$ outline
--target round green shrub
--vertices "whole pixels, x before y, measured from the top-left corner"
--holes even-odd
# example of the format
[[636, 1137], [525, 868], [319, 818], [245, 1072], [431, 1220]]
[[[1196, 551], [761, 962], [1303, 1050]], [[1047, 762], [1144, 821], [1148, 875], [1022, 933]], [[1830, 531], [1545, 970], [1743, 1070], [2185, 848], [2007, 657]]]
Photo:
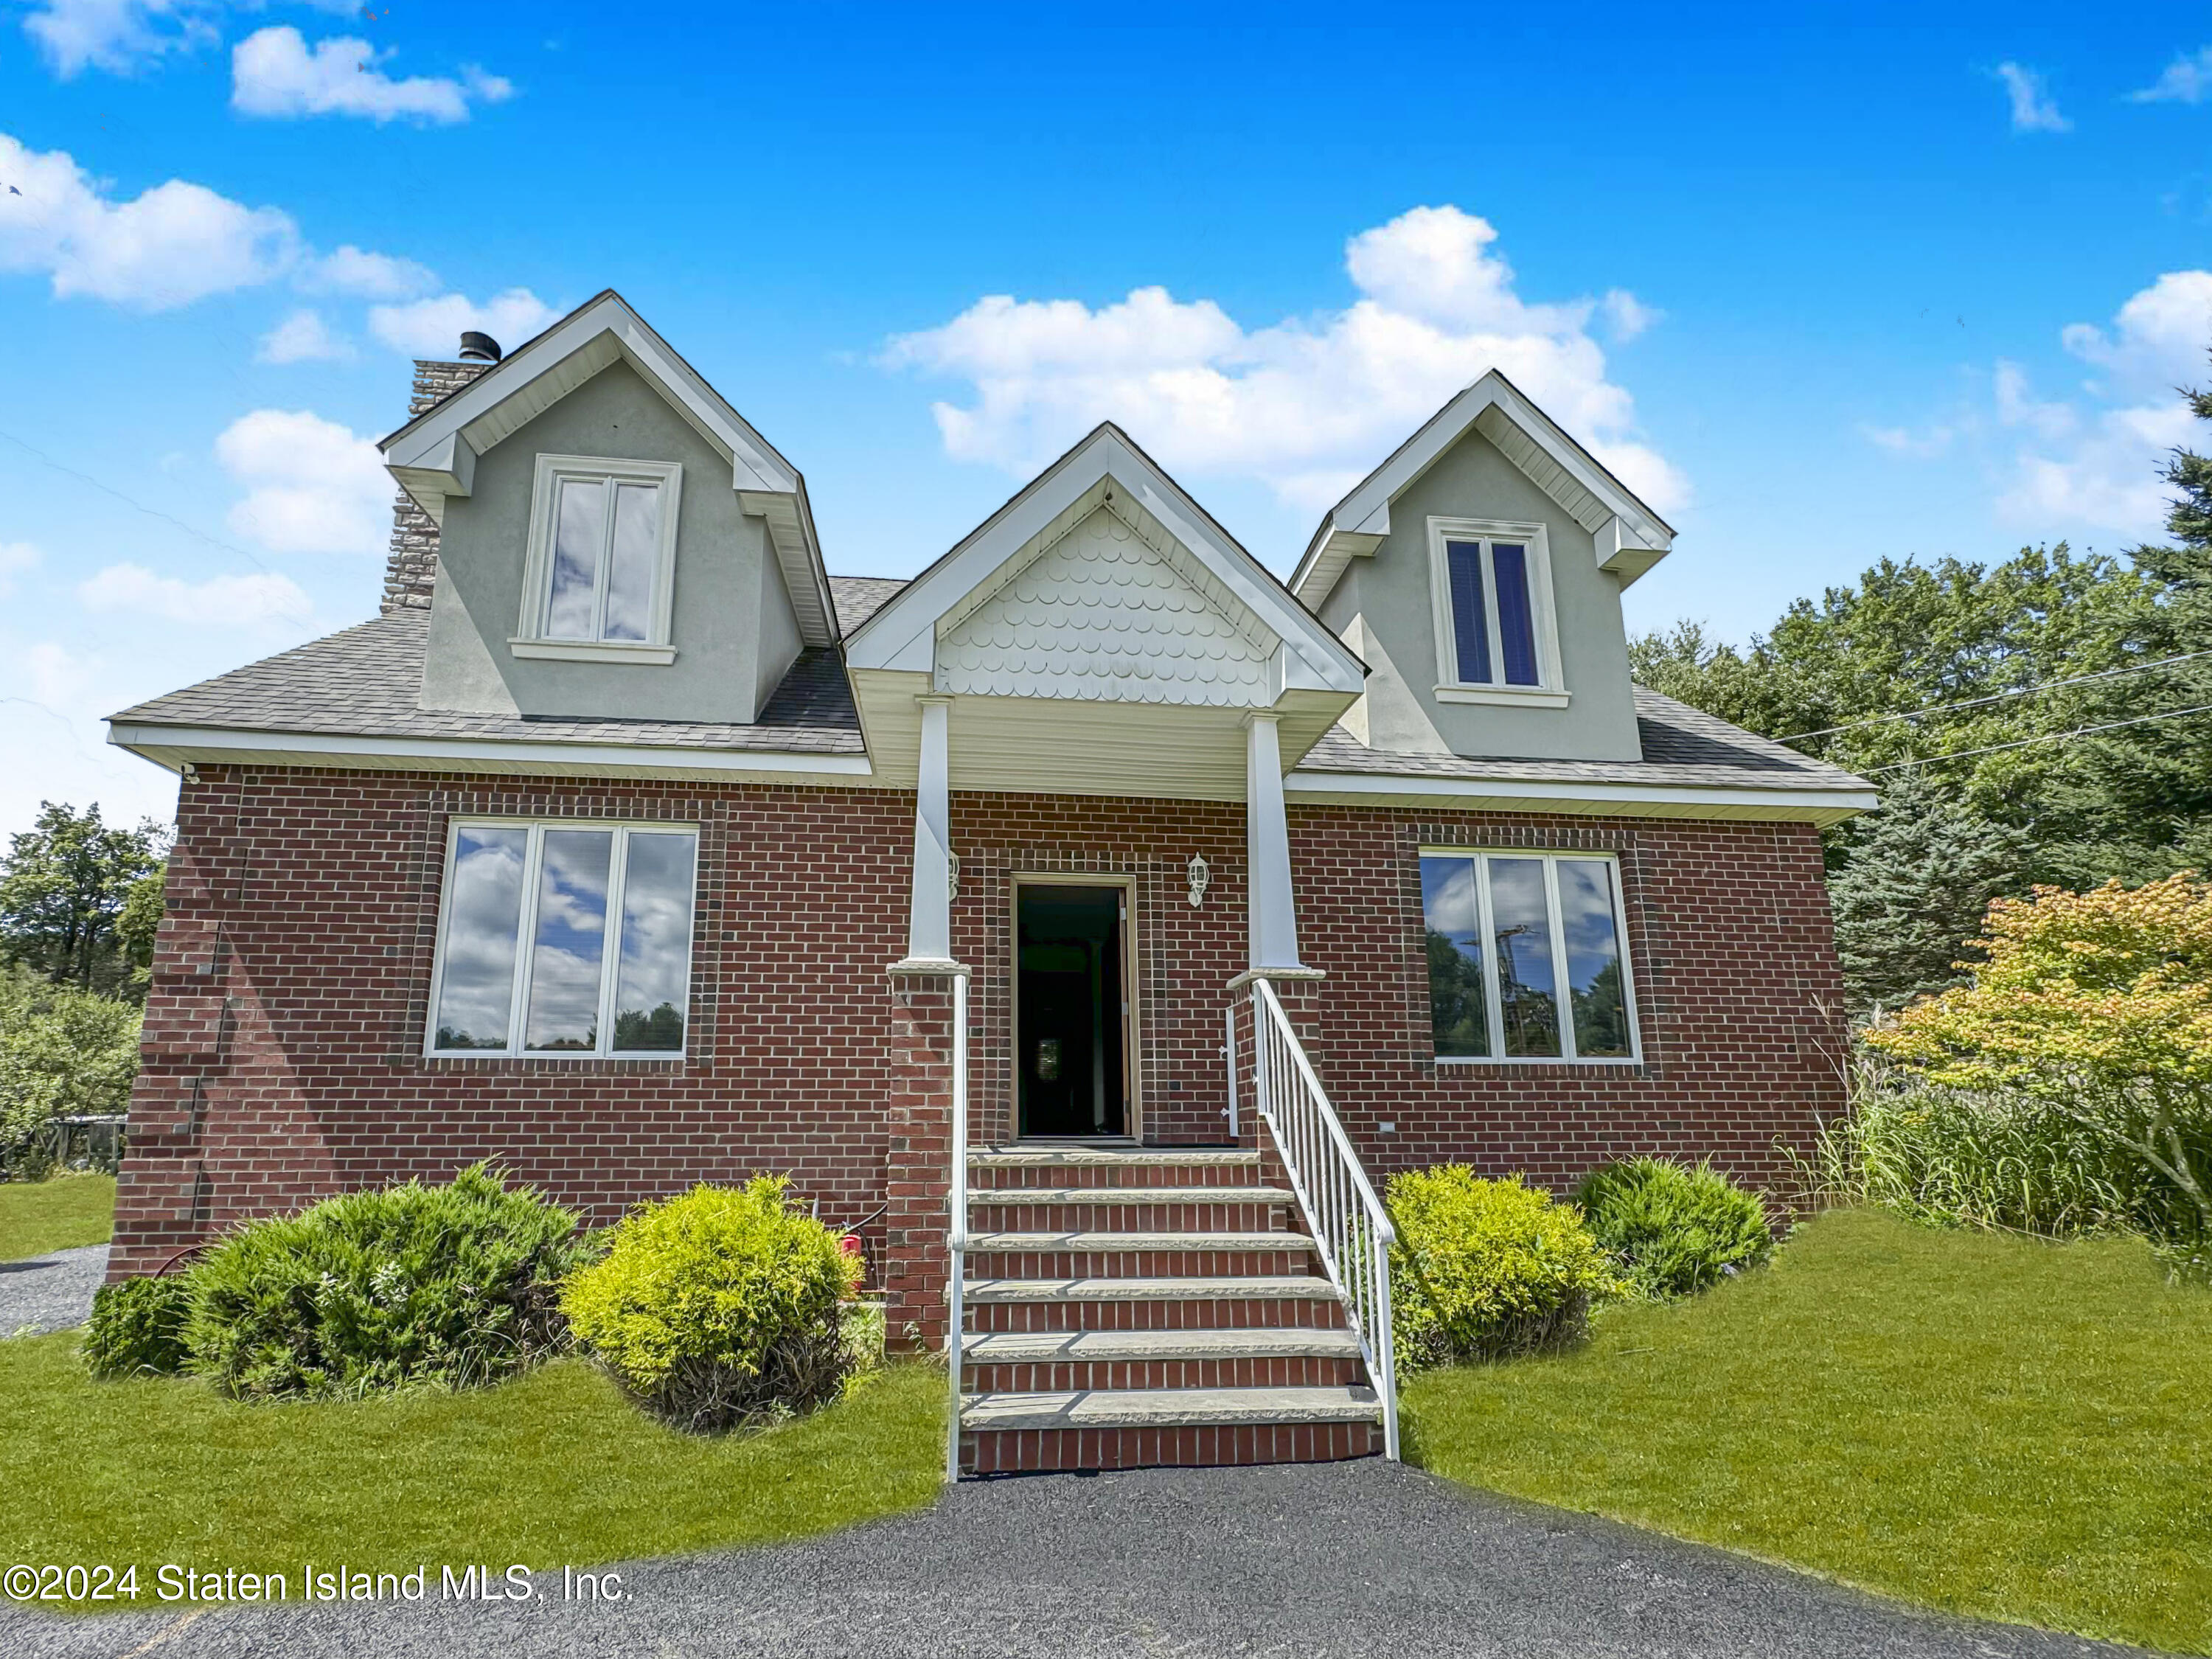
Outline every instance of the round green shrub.
[[1772, 1249], [1772, 1237], [1763, 1201], [1703, 1162], [1694, 1166], [1649, 1157], [1603, 1165], [1586, 1176], [1576, 1194], [1593, 1236], [1615, 1257], [1629, 1285], [1644, 1297], [1661, 1298], [1691, 1294], [1766, 1261]]
[[183, 1370], [189, 1355], [184, 1335], [191, 1303], [191, 1284], [185, 1277], [140, 1277], [101, 1285], [96, 1291], [81, 1350], [92, 1376], [101, 1381], [143, 1375], [173, 1375]]
[[643, 1407], [678, 1427], [708, 1432], [807, 1410], [836, 1399], [855, 1360], [842, 1329], [842, 1305], [858, 1287], [861, 1263], [840, 1249], [838, 1233], [794, 1206], [783, 1180], [761, 1176], [739, 1189], [701, 1184], [687, 1194], [642, 1207], [613, 1228], [605, 1258], [572, 1276], [562, 1295], [562, 1308], [577, 1338]]
[[416, 1384], [465, 1387], [493, 1382], [526, 1369], [563, 1345], [566, 1330], [557, 1306], [558, 1285], [583, 1252], [576, 1214], [527, 1188], [509, 1189], [500, 1174], [478, 1164], [447, 1185], [403, 1184], [328, 1199], [298, 1214], [252, 1223], [204, 1255], [192, 1269], [193, 1307], [186, 1334], [194, 1368], [234, 1397], [349, 1395]]
[[1407, 1370], [1449, 1361], [1502, 1359], [1570, 1346], [1585, 1333], [1589, 1306], [1616, 1291], [1607, 1259], [1573, 1209], [1514, 1178], [1481, 1179], [1468, 1166], [1454, 1164], [1402, 1174], [1389, 1182], [1387, 1200], [1399, 1234], [1393, 1253], [1395, 1322], [1398, 1364]]

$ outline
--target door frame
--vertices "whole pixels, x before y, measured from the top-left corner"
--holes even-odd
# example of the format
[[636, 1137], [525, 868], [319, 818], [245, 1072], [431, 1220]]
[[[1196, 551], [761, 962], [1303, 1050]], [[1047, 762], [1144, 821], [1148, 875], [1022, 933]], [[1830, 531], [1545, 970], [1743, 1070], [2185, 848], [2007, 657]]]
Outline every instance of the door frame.
[[1124, 1131], [1121, 1135], [1049, 1137], [1053, 1139], [1141, 1140], [1143, 1102], [1138, 1057], [1141, 1051], [1137, 943], [1137, 878], [1134, 874], [1018, 870], [1010, 874], [1006, 938], [1009, 951], [1008, 1084], [1010, 1126], [1015, 1140], [1024, 1139], [1021, 1118], [1019, 903], [1024, 887], [1085, 887], [1118, 890], [1121, 895], [1121, 973], [1124, 1014], [1121, 1023], [1126, 1102]]

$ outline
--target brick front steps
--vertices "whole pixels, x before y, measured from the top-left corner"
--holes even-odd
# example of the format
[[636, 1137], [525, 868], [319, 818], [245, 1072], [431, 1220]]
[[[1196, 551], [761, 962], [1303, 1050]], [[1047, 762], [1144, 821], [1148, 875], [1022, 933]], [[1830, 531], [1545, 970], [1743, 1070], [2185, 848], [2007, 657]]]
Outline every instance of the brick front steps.
[[1291, 1229], [1291, 1194], [1261, 1183], [1256, 1152], [1022, 1146], [970, 1155], [971, 1236], [964, 1289], [963, 1469], [976, 1473], [1334, 1460], [1380, 1450], [1380, 1411], [1337, 1292], [1318, 1272], [1310, 1238]]

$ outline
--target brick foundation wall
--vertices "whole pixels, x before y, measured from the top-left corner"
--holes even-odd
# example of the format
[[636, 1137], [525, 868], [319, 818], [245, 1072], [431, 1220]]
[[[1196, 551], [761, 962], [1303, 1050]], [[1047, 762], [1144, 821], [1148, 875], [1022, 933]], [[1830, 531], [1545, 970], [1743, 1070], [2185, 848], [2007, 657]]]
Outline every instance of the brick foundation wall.
[[[605, 1222], [637, 1200], [765, 1170], [785, 1173], [835, 1223], [894, 1204], [868, 1240], [899, 1292], [892, 1325], [941, 1326], [945, 1075], [950, 1001], [943, 983], [887, 976], [904, 949], [914, 797], [900, 792], [208, 768], [184, 786], [118, 1208], [114, 1272], [139, 1273], [234, 1223], [339, 1190], [416, 1176], [437, 1179], [486, 1156]], [[1304, 954], [1328, 980], [1289, 1002], [1323, 1081], [1376, 1172], [1451, 1158], [1565, 1184], [1602, 1158], [1642, 1150], [1706, 1155], [1759, 1180], [1780, 1176], [1776, 1139], [1800, 1144], [1842, 1098], [1832, 1066], [1839, 1000], [1816, 833], [1808, 826], [1291, 808], [1290, 821]], [[690, 1055], [680, 1062], [425, 1059], [422, 1052], [447, 820], [455, 813], [697, 822], [702, 829]], [[1148, 1140], [1200, 1144], [1224, 1139], [1223, 1006], [1246, 948], [1243, 808], [1227, 804], [957, 793], [951, 830], [961, 866], [953, 945], [975, 970], [970, 1014], [973, 1138], [989, 1142], [1012, 1131], [1012, 873], [1126, 875], [1134, 884], [1141, 1127]], [[1621, 856], [1645, 1063], [1633, 1067], [1439, 1066], [1431, 1059], [1417, 854], [1422, 843], [1604, 848]], [[1187, 866], [1198, 853], [1212, 870], [1203, 904], [1188, 903]]]

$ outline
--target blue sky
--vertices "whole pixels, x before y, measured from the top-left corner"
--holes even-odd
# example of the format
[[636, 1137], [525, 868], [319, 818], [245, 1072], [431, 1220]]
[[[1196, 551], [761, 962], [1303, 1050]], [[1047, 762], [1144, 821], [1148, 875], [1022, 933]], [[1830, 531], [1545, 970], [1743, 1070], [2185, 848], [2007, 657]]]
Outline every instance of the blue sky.
[[196, 0], [40, 0], [0, 11], [0, 833], [22, 827], [43, 796], [165, 816], [168, 781], [102, 744], [99, 715], [373, 613], [388, 489], [367, 445], [401, 418], [411, 354], [447, 355], [460, 326], [486, 323], [510, 343], [604, 286], [617, 287], [805, 471], [834, 571], [911, 574], [1097, 417], [1118, 417], [1266, 562], [1287, 572], [1325, 504], [1465, 380], [1495, 362], [1649, 495], [1681, 532], [1674, 556], [1628, 594], [1632, 626], [1698, 617], [1735, 639], [1881, 555], [1996, 558], [2032, 540], [2118, 550], [2159, 531], [2158, 456], [2191, 434], [2169, 388], [2202, 377], [2212, 331], [2212, 15], [2181, 6], [1765, 9], [1737, 18], [1639, 6], [1499, 20], [1485, 8], [807, 7], [646, 15], [639, 9], [228, 6]]

